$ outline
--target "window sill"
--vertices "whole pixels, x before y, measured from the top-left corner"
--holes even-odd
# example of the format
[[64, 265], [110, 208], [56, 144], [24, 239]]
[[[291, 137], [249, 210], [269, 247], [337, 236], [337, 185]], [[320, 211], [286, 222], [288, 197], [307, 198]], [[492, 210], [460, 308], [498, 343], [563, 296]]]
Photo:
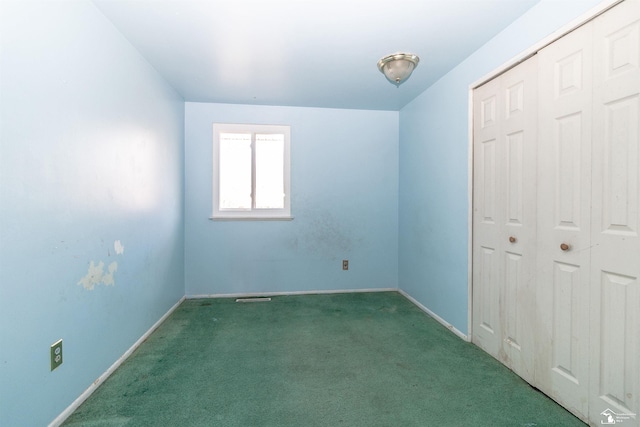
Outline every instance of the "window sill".
[[209, 217], [209, 220], [216, 221], [290, 221], [295, 218], [291, 216], [281, 217], [270, 217], [248, 216], [217, 216], [215, 217]]

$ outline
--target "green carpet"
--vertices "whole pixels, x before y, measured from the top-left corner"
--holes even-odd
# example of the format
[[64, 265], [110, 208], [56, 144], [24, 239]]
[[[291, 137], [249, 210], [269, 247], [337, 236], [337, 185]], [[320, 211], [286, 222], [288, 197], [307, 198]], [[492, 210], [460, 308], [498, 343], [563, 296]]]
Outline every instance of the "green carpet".
[[72, 426], [401, 426], [585, 426], [578, 419], [529, 385], [480, 349], [454, 335], [396, 292], [321, 295], [279, 296], [268, 302], [237, 303], [232, 299], [186, 300], [150, 337], [63, 425]]

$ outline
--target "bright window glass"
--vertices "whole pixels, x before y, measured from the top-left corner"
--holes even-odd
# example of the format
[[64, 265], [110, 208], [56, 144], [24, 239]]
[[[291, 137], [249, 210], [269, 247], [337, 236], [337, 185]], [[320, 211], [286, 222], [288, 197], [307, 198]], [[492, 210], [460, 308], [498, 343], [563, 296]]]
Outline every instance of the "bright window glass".
[[258, 209], [283, 209], [285, 201], [284, 186], [284, 134], [257, 134], [255, 142], [255, 152], [256, 188], [255, 207]]
[[225, 124], [214, 124], [214, 147], [213, 199], [214, 203], [212, 219], [291, 219], [290, 208], [290, 153], [290, 130], [288, 126]]
[[220, 162], [219, 169], [220, 173], [219, 177], [220, 181], [219, 186], [219, 204], [220, 210], [229, 209], [251, 209], [252, 205], [251, 191], [252, 193], [251, 169], [252, 161], [251, 134], [235, 134], [225, 133], [220, 135], [220, 158], [225, 161]]

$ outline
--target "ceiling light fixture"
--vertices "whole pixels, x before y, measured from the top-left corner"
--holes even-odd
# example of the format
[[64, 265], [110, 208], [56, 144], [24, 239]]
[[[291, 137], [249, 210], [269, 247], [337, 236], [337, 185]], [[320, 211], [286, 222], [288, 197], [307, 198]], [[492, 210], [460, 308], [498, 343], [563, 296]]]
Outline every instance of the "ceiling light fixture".
[[386, 77], [390, 82], [398, 86], [404, 82], [412, 73], [419, 63], [419, 58], [417, 55], [408, 53], [396, 53], [387, 56], [379, 60], [377, 64], [378, 68]]

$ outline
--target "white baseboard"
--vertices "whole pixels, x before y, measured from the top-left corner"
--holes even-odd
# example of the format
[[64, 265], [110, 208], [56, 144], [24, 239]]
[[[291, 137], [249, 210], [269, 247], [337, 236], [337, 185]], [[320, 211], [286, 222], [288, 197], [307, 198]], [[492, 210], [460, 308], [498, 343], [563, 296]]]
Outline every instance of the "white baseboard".
[[373, 288], [369, 289], [330, 290], [292, 291], [294, 292], [267, 292], [245, 293], [204, 294], [187, 295], [186, 299], [228, 298], [270, 297], [275, 296], [301, 295], [324, 294], [356, 293], [360, 292], [364, 293], [377, 292], [398, 292], [419, 308], [444, 326], [457, 336], [466, 341], [470, 341], [468, 336], [464, 334], [449, 323], [417, 301], [417, 300], [403, 290], [396, 288]]
[[237, 293], [215, 294], [203, 294], [187, 295], [186, 298], [189, 299], [223, 298], [236, 298], [259, 297], [281, 296], [300, 295], [325, 294], [356, 293], [388, 292], [398, 291], [398, 288], [373, 288], [369, 289], [360, 289], [338, 290], [318, 290], [302, 291], [280, 292], [269, 292], [247, 293]]
[[69, 406], [49, 424], [49, 427], [58, 427], [109, 377], [146, 339], [150, 336], [185, 299], [184, 295], [177, 303], [173, 306], [142, 336], [119, 358], [101, 375]]
[[423, 305], [410, 295], [399, 288], [398, 292], [414, 304], [431, 317], [440, 323], [456, 335], [468, 342], [470, 341], [469, 337], [457, 329], [452, 325], [433, 312]]

